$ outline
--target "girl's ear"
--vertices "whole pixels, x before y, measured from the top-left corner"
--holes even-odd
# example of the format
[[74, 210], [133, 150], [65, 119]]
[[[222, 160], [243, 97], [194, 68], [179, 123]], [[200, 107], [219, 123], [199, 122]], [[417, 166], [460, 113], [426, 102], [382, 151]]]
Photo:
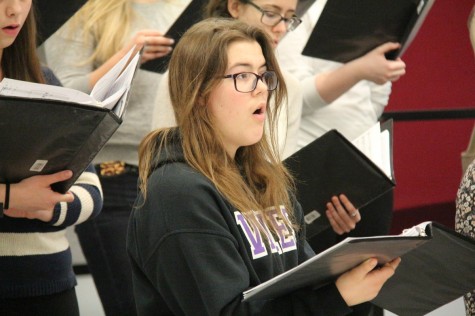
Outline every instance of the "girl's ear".
[[239, 7], [241, 4], [239, 0], [228, 0], [227, 3], [227, 8], [230, 15], [235, 19], [239, 17]]

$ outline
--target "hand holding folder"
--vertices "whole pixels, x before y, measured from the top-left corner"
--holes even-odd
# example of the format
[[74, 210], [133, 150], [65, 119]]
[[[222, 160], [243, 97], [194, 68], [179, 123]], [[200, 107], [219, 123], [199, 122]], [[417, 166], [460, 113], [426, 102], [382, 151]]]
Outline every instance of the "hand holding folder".
[[326, 0], [326, 3], [305, 47], [301, 54], [308, 56], [345, 63], [362, 56], [377, 47], [387, 42], [394, 42], [402, 44], [400, 49], [386, 54], [387, 59], [395, 59], [401, 56], [411, 43], [416, 35], [430, 10], [435, 0]]
[[284, 163], [295, 178], [297, 194], [297, 199], [300, 203], [305, 214], [305, 219], [307, 230], [307, 238], [311, 238], [330, 228], [330, 224], [325, 214], [326, 205], [332, 197], [344, 193], [356, 208], [360, 208], [392, 189], [395, 185], [392, 164], [392, 121], [387, 121], [384, 125], [377, 124], [354, 141], [356, 145], [348, 140], [336, 130], [332, 130], [323, 135], [285, 160]]
[[[178, 43], [182, 35], [195, 23], [202, 19], [202, 11], [203, 5], [207, 2], [204, 0], [192, 0], [189, 4], [178, 18], [168, 30], [164, 36], [173, 39], [174, 43], [173, 47]], [[154, 59], [144, 63], [140, 67], [142, 69], [159, 73], [163, 73], [167, 71], [169, 62], [173, 51], [172, 52], [162, 57]]]
[[307, 286], [319, 287], [336, 280], [338, 276], [369, 258], [376, 257], [379, 263], [383, 264], [399, 256], [402, 260], [394, 275], [386, 282], [376, 298], [371, 302], [383, 308], [399, 315], [424, 315], [458, 298], [475, 288], [475, 241], [435, 222], [424, 222], [407, 230], [400, 235], [348, 238], [292, 269], [244, 292], [243, 301], [271, 299]]
[[56, 183], [52, 186], [54, 190], [63, 193], [67, 191], [89, 164], [121, 124], [127, 103], [133, 77], [138, 64], [139, 52], [132, 56], [135, 46], [107, 73], [97, 82], [90, 95], [79, 91], [63, 87], [13, 80], [6, 78], [0, 83], [0, 141], [3, 147], [9, 149], [3, 151], [0, 161], [0, 183], [15, 183], [35, 175], [49, 174], [64, 170], [73, 170], [73, 177], [65, 181]]

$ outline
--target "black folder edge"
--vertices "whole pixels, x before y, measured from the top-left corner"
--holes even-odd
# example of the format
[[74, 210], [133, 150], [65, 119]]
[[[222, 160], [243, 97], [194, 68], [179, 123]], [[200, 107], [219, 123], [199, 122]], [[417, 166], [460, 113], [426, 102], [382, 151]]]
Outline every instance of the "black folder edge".
[[75, 14], [86, 2], [86, 0], [70, 0], [62, 2], [59, 6], [57, 0], [43, 0], [39, 1], [35, 1], [34, 6], [38, 27], [37, 42], [37, 46], [40, 46]]
[[[427, 236], [385, 236], [348, 238], [335, 245], [294, 268], [263, 283], [257, 287], [243, 293], [243, 301], [266, 300], [273, 299], [301, 288], [312, 286], [318, 288], [335, 281], [341, 274], [355, 267], [365, 260], [374, 257], [378, 259], [378, 264], [382, 265], [390, 261], [395, 258], [400, 257], [404, 260], [404, 256], [414, 251], [433, 240], [432, 231], [431, 226], [433, 222], [429, 222], [426, 227], [426, 232]], [[397, 299], [391, 298], [397, 304]]]
[[397, 57], [401, 57], [410, 45], [417, 34], [420, 28], [424, 22], [435, 1], [436, 0], [422, 0], [419, 4], [418, 11], [418, 15], [414, 16], [409, 24], [405, 33], [401, 40], [401, 48], [396, 52], [394, 56], [386, 56], [390, 59], [396, 59]]
[[[173, 49], [179, 41], [182, 35], [192, 26], [197, 22], [201, 20], [203, 16], [203, 6], [205, 2], [204, 0], [192, 0], [178, 18], [167, 31], [164, 36], [176, 40], [172, 46]], [[151, 60], [144, 63], [140, 66], [141, 69], [163, 74], [167, 71], [169, 62], [173, 51], [172, 52], [162, 57]]]
[[[88, 140], [89, 142], [83, 143], [74, 156], [75, 158], [79, 157], [81, 152], [88, 146], [93, 147], [88, 150], [88, 158], [85, 160], [77, 161], [74, 158], [68, 165], [68, 167], [59, 169], [52, 172], [48, 172], [48, 174], [64, 170], [73, 170], [73, 176], [69, 179], [65, 181], [52, 184], [52, 189], [57, 192], [63, 193], [67, 192], [81, 174], [88, 166], [97, 154], [118, 128], [122, 122], [122, 119], [120, 118], [111, 110], [100, 107], [84, 105], [70, 102], [55, 100], [48, 100], [33, 98], [26, 98], [7, 96], [0, 96], [0, 100], [15, 102], [30, 103], [40, 103], [64, 106], [72, 108], [70, 110], [81, 109], [91, 111], [105, 112], [104, 117], [95, 128]], [[14, 183], [22, 180], [18, 178], [12, 181], [1, 176], [0, 177], [0, 182], [9, 181]], [[23, 178], [32, 177], [30, 176], [46, 174], [42, 172], [37, 172], [37, 173], [25, 175]], [[36, 104], [32, 104], [32, 106], [39, 106]], [[118, 102], [122, 101], [123, 96]], [[128, 102], [126, 100], [122, 102]]]
[[[355, 207], [360, 209], [394, 188], [396, 184], [394, 178], [392, 154], [392, 136], [393, 122], [392, 120], [388, 120], [381, 125], [381, 130], [388, 130], [390, 134], [390, 152], [392, 179], [389, 178], [376, 164], [340, 133], [336, 130], [331, 130], [326, 133], [328, 138], [332, 134], [334, 135], [361, 160], [365, 162], [366, 166], [375, 172], [377, 172], [385, 182], [389, 184], [388, 188], [379, 192], [378, 194], [373, 194], [372, 199], [366, 201], [366, 202], [359, 205], [355, 205]], [[284, 163], [292, 174], [296, 177], [297, 196], [302, 205], [306, 217], [309, 213], [316, 209], [316, 207], [306, 208], [303, 202], [308, 200], [311, 198], [302, 198], [299, 192], [299, 185], [307, 185], [299, 180], [299, 176], [295, 170], [291, 166], [297, 163], [300, 165], [300, 156], [303, 151], [307, 151], [312, 146], [318, 146], [319, 139], [316, 140], [301, 149], [285, 160]], [[307, 239], [311, 238], [326, 230], [332, 228], [323, 210], [317, 210], [321, 215], [310, 223], [307, 221]], [[328, 201], [315, 202], [314, 205], [318, 204], [322, 205], [331, 200], [329, 198]], [[346, 192], [340, 191], [341, 194]]]
[[[403, 55], [412, 42], [426, 18], [435, 1], [436, 0], [419, 0], [419, 4], [417, 5], [416, 10], [410, 19], [405, 29], [405, 31], [399, 40], [401, 44], [401, 48], [395, 51], [390, 52], [386, 54], [386, 58], [393, 60]], [[314, 42], [316, 42], [318, 28], [317, 30], [318, 22], [317, 23], [312, 31], [306, 44], [302, 51], [302, 55], [312, 57], [332, 60], [344, 63], [348, 62], [361, 56], [362, 55], [357, 56], [355, 55], [350, 58], [341, 59], [338, 57], [334, 59], [320, 56], [319, 53], [314, 52], [314, 47], [322, 47], [322, 44], [315, 46]], [[306, 12], [313, 3], [314, 2], [302, 4], [302, 12]], [[368, 47], [366, 52], [372, 51], [376, 46], [372, 47]], [[382, 45], [385, 41], [378, 44]]]

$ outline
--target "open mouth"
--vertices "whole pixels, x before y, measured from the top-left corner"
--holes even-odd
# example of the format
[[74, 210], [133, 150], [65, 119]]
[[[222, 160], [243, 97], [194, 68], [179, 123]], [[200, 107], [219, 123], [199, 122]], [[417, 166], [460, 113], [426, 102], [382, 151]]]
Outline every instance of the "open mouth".
[[257, 109], [256, 112], [255, 110], [253, 114], [262, 114], [263, 112], [262, 108]]
[[2, 29], [11, 30], [15, 30], [20, 26], [16, 25], [10, 25], [5, 27]]
[[265, 106], [262, 106], [258, 108], [252, 113], [255, 115], [264, 114], [265, 112]]

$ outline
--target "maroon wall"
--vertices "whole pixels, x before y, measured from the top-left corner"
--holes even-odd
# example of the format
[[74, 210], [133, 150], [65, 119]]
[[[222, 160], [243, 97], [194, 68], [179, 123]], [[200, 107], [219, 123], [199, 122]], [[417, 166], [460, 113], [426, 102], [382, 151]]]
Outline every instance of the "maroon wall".
[[[429, 14], [414, 41], [403, 56], [407, 66], [407, 74], [393, 85], [393, 91], [386, 111], [475, 108], [475, 60], [468, 33], [467, 19], [474, 2], [473, 0], [436, 0]], [[475, 119], [453, 119], [449, 120], [397, 121], [394, 126], [394, 166], [397, 185], [395, 192], [395, 212], [393, 229], [396, 233], [400, 228], [414, 224], [424, 220], [436, 220], [448, 225], [453, 225], [454, 201], [461, 175], [460, 154], [467, 146]]]

